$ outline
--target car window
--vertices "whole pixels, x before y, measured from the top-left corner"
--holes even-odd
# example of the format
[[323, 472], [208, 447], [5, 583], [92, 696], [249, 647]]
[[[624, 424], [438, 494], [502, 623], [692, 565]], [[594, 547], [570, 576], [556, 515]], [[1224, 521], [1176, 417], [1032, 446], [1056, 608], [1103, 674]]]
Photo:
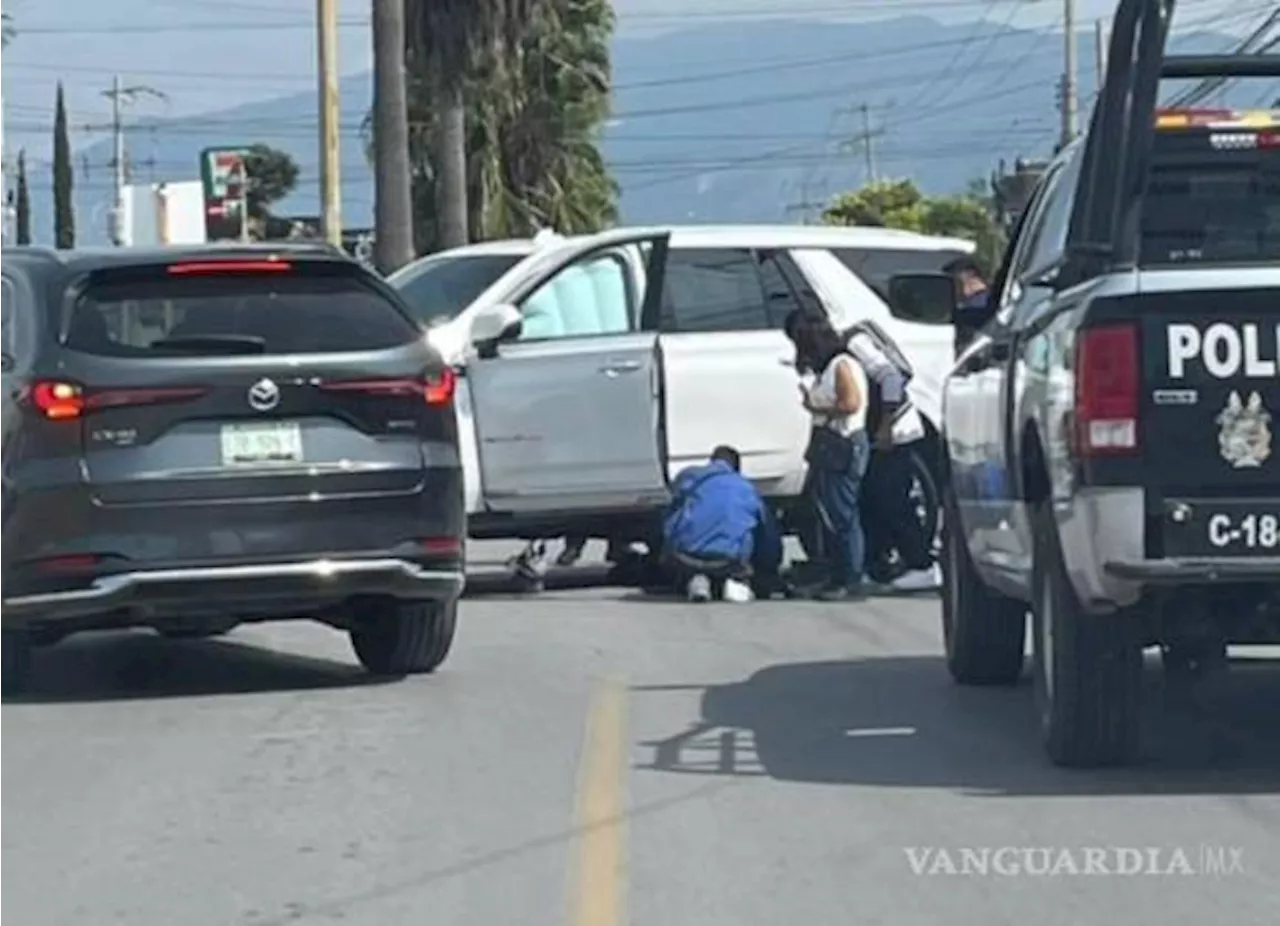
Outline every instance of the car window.
[[523, 323], [520, 335], [522, 341], [618, 334], [633, 330], [635, 314], [633, 290], [628, 277], [629, 266], [617, 253], [592, 256], [562, 269], [527, 296], [521, 304]]
[[28, 286], [23, 280], [4, 276], [0, 281], [3, 288], [0, 297], [3, 315], [3, 352], [14, 359], [17, 366], [24, 367], [33, 362], [35, 350], [34, 336], [35, 308], [33, 296]]
[[798, 296], [788, 282], [781, 265], [782, 261], [791, 261], [790, 257], [780, 252], [757, 252], [757, 256], [760, 279], [764, 290], [769, 327], [781, 330], [790, 312], [801, 307]]
[[832, 248], [831, 252], [852, 272], [879, 295], [894, 316], [904, 321], [936, 325], [952, 325], [951, 314], [916, 312], [906, 305], [892, 306], [888, 297], [889, 281], [894, 275], [908, 273], [943, 273], [945, 267], [952, 261], [967, 254], [963, 251], [951, 249], [937, 250], [891, 248]]
[[1043, 175], [1017, 227], [1015, 239], [1010, 243], [1007, 270], [1003, 272], [998, 295], [998, 312], [997, 317], [1002, 324], [1009, 324], [1015, 304], [1021, 297], [1023, 290], [1021, 278], [1025, 273], [1041, 231], [1050, 200], [1063, 173], [1061, 163], [1054, 163]]
[[237, 275], [107, 280], [90, 284], [72, 310], [66, 344], [71, 349], [93, 354], [144, 358], [166, 356], [212, 355], [230, 352], [258, 352], [275, 354], [322, 353], [387, 349], [420, 339], [420, 331], [394, 301], [356, 279], [333, 275], [249, 274]]
[[765, 304], [765, 293], [754, 254], [746, 249], [672, 249], [668, 253], [661, 313], [661, 331], [684, 333], [767, 329], [772, 326]]
[[388, 281], [399, 290], [416, 322], [428, 327], [447, 322], [472, 303], [480, 294], [524, 258], [519, 255], [470, 255], [445, 256], [429, 259], [391, 276]]
[[1082, 149], [1076, 148], [1077, 154], [1069, 160], [1057, 174], [1052, 188], [1047, 191], [1044, 204], [1028, 242], [1029, 246], [1018, 269], [1019, 275], [1027, 272], [1040, 271], [1051, 265], [1064, 251], [1081, 162], [1079, 153]]
[[1275, 144], [1276, 134], [1249, 130], [1213, 131], [1194, 129], [1157, 131], [1142, 209], [1140, 262], [1146, 266], [1162, 265], [1254, 263], [1274, 264], [1280, 262], [1280, 144]]

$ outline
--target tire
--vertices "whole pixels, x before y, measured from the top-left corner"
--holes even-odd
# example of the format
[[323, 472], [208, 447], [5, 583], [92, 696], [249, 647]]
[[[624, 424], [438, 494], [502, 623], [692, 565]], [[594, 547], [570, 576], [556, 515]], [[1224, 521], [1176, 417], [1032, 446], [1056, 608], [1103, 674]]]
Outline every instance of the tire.
[[28, 634], [18, 631], [3, 631], [2, 636], [2, 687], [2, 692], [4, 696], [21, 694], [27, 690], [30, 674], [32, 642]]
[[954, 500], [949, 497], [944, 509], [942, 614], [947, 666], [954, 680], [959, 684], [978, 686], [1012, 686], [1018, 683], [1023, 670], [1027, 619], [1025, 604], [991, 590], [977, 573], [962, 537], [955, 536], [959, 521]]
[[913, 475], [913, 483], [912, 494], [917, 503], [917, 510], [930, 552], [935, 558], [940, 555], [942, 548], [942, 534], [943, 514], [937, 479], [933, 468], [923, 454], [917, 450], [911, 450], [910, 457]]
[[454, 600], [446, 602], [418, 602], [393, 604], [388, 611], [371, 615], [356, 615], [357, 622], [350, 631], [353, 648], [362, 666], [373, 675], [398, 677], [412, 674], [431, 673], [441, 665], [450, 651], [455, 634], [458, 602]]
[[1125, 765], [1134, 760], [1140, 747], [1143, 649], [1132, 614], [1094, 616], [1083, 610], [1066, 572], [1051, 509], [1043, 503], [1035, 514], [1036, 549], [1033, 570], [1033, 614], [1035, 665], [1035, 697], [1045, 749], [1054, 765], [1085, 768]]

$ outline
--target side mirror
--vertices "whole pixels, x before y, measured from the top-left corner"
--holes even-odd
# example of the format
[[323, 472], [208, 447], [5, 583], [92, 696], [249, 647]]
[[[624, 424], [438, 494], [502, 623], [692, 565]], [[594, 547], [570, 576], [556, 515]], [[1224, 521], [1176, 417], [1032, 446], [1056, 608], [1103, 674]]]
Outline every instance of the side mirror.
[[950, 275], [941, 273], [912, 273], [895, 275], [888, 280], [888, 297], [890, 305], [896, 314], [905, 319], [934, 324], [948, 324], [952, 319], [956, 302], [955, 282]]
[[478, 348], [518, 335], [523, 319], [521, 312], [515, 306], [507, 304], [499, 304], [483, 308], [472, 321], [469, 333], [471, 343]]

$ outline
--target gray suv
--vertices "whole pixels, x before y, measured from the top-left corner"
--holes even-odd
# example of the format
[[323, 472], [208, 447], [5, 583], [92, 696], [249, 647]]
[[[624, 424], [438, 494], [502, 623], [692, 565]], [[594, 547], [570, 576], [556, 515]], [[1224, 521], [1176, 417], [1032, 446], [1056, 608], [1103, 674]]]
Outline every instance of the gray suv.
[[13, 248], [3, 254], [3, 683], [7, 692], [24, 686], [32, 645], [53, 643], [76, 631], [145, 626], [176, 637], [218, 634], [244, 622], [308, 618], [348, 631], [360, 662], [373, 673], [394, 675], [433, 670], [450, 649], [462, 587], [466, 525], [453, 400], [456, 375], [425, 342], [394, 290], [352, 260], [322, 247], [228, 249], [73, 251]]

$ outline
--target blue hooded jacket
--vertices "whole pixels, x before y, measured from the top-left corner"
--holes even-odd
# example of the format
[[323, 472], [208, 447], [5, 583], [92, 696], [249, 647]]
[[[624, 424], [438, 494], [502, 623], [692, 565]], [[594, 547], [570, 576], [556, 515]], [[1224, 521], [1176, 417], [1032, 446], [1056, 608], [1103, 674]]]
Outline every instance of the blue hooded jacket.
[[702, 558], [721, 558], [744, 562], [763, 559], [774, 565], [781, 559], [781, 539], [772, 514], [759, 495], [753, 484], [724, 461], [714, 460], [709, 463], [686, 468], [678, 474], [673, 485], [673, 498], [664, 518], [664, 540], [668, 550]]

